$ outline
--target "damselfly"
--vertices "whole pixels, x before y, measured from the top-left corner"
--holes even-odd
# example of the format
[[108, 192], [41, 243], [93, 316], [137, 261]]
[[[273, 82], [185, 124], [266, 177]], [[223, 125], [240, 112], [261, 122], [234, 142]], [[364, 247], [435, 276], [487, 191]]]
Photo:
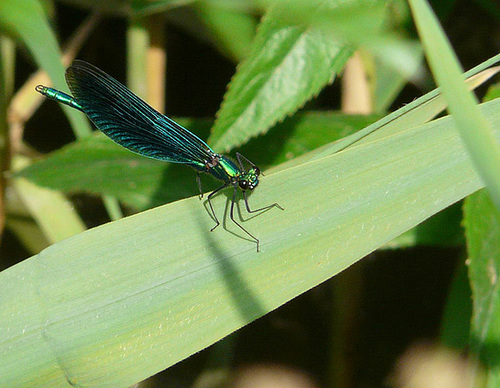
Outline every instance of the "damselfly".
[[[261, 172], [257, 166], [240, 154], [236, 153], [237, 163], [222, 155], [215, 153], [204, 141], [168, 117], [158, 112], [123, 85], [97, 67], [78, 59], [66, 70], [66, 81], [72, 93], [72, 96], [53, 88], [37, 85], [36, 91], [51, 99], [81, 111], [87, 115], [97, 128], [114, 141], [129, 150], [144, 156], [169, 162], [185, 164], [197, 170], [197, 183], [202, 197], [201, 183], [199, 173], [204, 172], [223, 182], [222, 186], [210, 193], [207, 198], [210, 210], [216, 225], [210, 230], [213, 231], [220, 224], [211, 202], [212, 197], [224, 188], [232, 186], [233, 190], [230, 211], [230, 218], [237, 226], [256, 242], [258, 252], [260, 245], [259, 240], [239, 223], [234, 217], [234, 210], [238, 189], [242, 191], [246, 208], [249, 213], [260, 212], [274, 207], [283, 208], [276, 203], [257, 209], [251, 210], [248, 201], [247, 192], [253, 190], [258, 185]], [[249, 170], [245, 169], [243, 162], [249, 163]]]

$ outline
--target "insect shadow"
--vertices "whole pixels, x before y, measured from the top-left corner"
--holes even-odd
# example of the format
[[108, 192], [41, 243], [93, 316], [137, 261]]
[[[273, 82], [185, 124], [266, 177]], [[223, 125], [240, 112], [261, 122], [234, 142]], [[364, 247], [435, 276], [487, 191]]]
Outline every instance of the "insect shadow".
[[[266, 313], [263, 303], [257, 294], [255, 294], [249, 284], [241, 274], [240, 269], [234, 264], [234, 257], [229, 256], [228, 251], [224, 250], [220, 247], [212, 233], [207, 233], [209, 218], [203, 217], [198, 225], [200, 232], [203, 231], [202, 235], [205, 240], [207, 249], [211, 252], [213, 263], [219, 271], [230, 295], [239, 314], [245, 322], [250, 322]], [[226, 208], [229, 212], [229, 207], [230, 197], [226, 203]], [[240, 237], [240, 236], [228, 230], [228, 232]]]
[[[203, 198], [199, 198], [203, 201], [203, 205], [210, 217], [215, 224], [209, 231], [213, 232], [221, 225], [224, 230], [237, 237], [250, 242], [256, 242], [252, 238], [242, 233], [238, 233], [228, 228], [228, 218], [230, 218], [230, 214], [231, 204], [233, 200], [233, 195], [229, 186], [226, 190], [222, 190], [214, 194], [213, 198], [223, 194], [226, 198], [222, 220], [215, 219], [212, 213], [209, 202], [204, 192]], [[254, 214], [249, 213], [245, 219], [242, 214], [240, 205], [243, 198], [241, 191], [237, 191], [235, 203], [234, 205], [239, 222], [244, 222], [258, 216], [269, 209], [262, 210], [262, 212], [258, 212]]]

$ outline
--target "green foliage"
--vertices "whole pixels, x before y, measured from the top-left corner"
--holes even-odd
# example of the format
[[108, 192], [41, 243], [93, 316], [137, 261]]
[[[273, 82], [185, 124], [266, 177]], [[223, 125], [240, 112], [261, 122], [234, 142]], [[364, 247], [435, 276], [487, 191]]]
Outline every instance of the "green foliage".
[[[60, 60], [61, 54], [54, 34], [50, 27], [45, 15], [40, 1], [36, 0], [26, 0], [16, 1], [9, 0], [0, 2], [0, 29], [17, 38], [28, 47], [33, 56], [41, 67], [50, 75], [55, 87], [67, 90], [63, 76], [63, 67]], [[68, 108], [64, 108], [74, 128], [77, 128], [77, 134], [84, 135], [90, 133], [90, 128], [86, 120], [78, 113]]]
[[[233, 79], [219, 113], [210, 138], [210, 144], [223, 151], [242, 144], [250, 138], [266, 132], [275, 123], [294, 112], [334, 79], [336, 73], [341, 70], [352, 51], [327, 34], [301, 25], [295, 26], [281, 22], [280, 18], [282, 9], [277, 6], [265, 17], [258, 30], [250, 55], [241, 65], [237, 74]], [[279, 88], [283, 93], [276, 94], [276, 90]]]
[[473, 298], [472, 330], [471, 334], [474, 353], [478, 354], [481, 360], [488, 369], [488, 387], [497, 387], [500, 383], [500, 370], [499, 366], [500, 356], [499, 350], [500, 334], [500, 308], [499, 301], [500, 293], [498, 285], [500, 262], [500, 214], [486, 191], [482, 190], [467, 198], [464, 208], [464, 222], [466, 231], [469, 261], [469, 274]]
[[[22, 171], [19, 175], [48, 188], [70, 192], [83, 191], [89, 193], [115, 196], [125, 203], [136, 208], [147, 208], [198, 194], [198, 189], [195, 182], [195, 175], [192, 170], [183, 166], [175, 166], [134, 154], [118, 146], [106, 137], [99, 134], [71, 144], [52, 154], [49, 158], [33, 164]], [[303, 154], [359, 130], [375, 118], [364, 116], [350, 116], [333, 113], [322, 113], [318, 112], [298, 115], [283, 122], [265, 136], [257, 139], [240, 150], [246, 155], [252, 155], [252, 149], [260, 149], [259, 164], [262, 168], [280, 163]], [[179, 120], [201, 136], [208, 133], [210, 122], [202, 120]], [[207, 179], [208, 187], [214, 187], [215, 182]]]
[[[244, 226], [257, 231], [263, 252], [256, 253], [254, 243], [247, 240], [231, 224], [210, 233], [211, 222], [196, 197], [173, 203], [93, 229], [54, 245], [38, 255], [3, 273], [4, 290], [0, 302], [0, 320], [9, 323], [0, 352], [6, 354], [0, 367], [5, 381], [36, 385], [44, 381], [54, 386], [68, 382], [86, 385], [129, 385], [161, 370], [198, 351], [339, 272], [381, 245], [482, 186], [449, 117], [410, 130], [274, 173], [269, 173], [262, 182], [262, 189], [252, 195], [251, 202], [256, 207], [278, 200], [286, 211], [274, 209], [260, 216], [247, 219]], [[495, 128], [500, 127], [499, 100], [484, 104], [482, 111]], [[215, 209], [223, 209], [228, 198], [219, 195], [214, 202]], [[28, 363], [16, 363], [29, 349], [30, 359]], [[99, 362], [101, 368], [94, 368], [87, 360]], [[33, 311], [28, 318], [22, 311]]]
[[449, 110], [456, 121], [457, 126], [466, 145], [473, 161], [480, 175], [485, 182], [495, 204], [500, 212], [500, 180], [498, 176], [498, 166], [500, 166], [500, 143], [494, 137], [493, 129], [480, 113], [477, 104], [477, 100], [464, 84], [456, 81], [460, 79], [461, 69], [457, 59], [450, 48], [449, 44], [432, 11], [423, 0], [410, 0], [410, 4], [414, 13], [417, 26], [420, 32], [431, 68], [442, 89], [449, 106]]
[[[221, 192], [212, 202], [222, 225], [214, 230], [204, 202], [199, 200], [192, 170], [148, 159], [125, 151], [100, 134], [84, 137], [44, 157], [31, 157], [26, 168], [15, 172], [2, 165], [2, 170], [20, 201], [19, 209], [11, 198], [7, 199], [8, 226], [29, 246], [53, 245], [0, 273], [0, 375], [4, 385], [59, 386], [130, 386], [194, 354], [349, 267], [374, 250], [429, 245], [458, 246], [464, 242], [459, 201], [485, 186], [477, 171], [487, 171], [489, 188], [499, 186], [498, 165], [486, 162], [477, 170], [472, 161], [494, 154], [500, 137], [500, 99], [492, 88], [487, 103], [477, 106], [466, 96], [462, 76], [454, 65], [450, 49], [434, 22], [426, 3], [414, 1], [427, 57], [432, 58], [431, 67], [444, 94], [435, 89], [398, 110], [383, 116], [415, 69], [423, 52], [418, 43], [408, 39], [402, 24], [410, 15], [404, 3], [360, 0], [336, 1], [307, 0], [210, 2], [206, 1], [72, 1], [66, 2], [126, 17], [146, 35], [149, 15], [174, 18], [180, 27], [220, 49], [224, 55], [240, 61], [215, 121], [188, 118], [179, 121], [221, 152], [235, 148], [261, 167], [266, 175], [248, 201], [255, 208], [277, 202], [286, 210], [272, 209], [262, 214], [249, 216], [240, 202], [236, 217], [261, 240], [262, 253], [227, 219], [231, 193]], [[498, 381], [498, 320], [496, 274], [499, 262], [498, 213], [483, 191], [468, 199], [465, 206], [465, 234], [470, 264], [468, 279], [463, 269], [456, 277], [443, 320], [443, 343], [465, 349], [470, 329], [474, 355], [481, 356], [492, 386]], [[39, 1], [0, 1], [0, 28], [25, 46], [58, 87], [65, 90], [59, 48]], [[377, 116], [354, 116], [331, 110], [316, 111], [316, 96], [338, 76], [353, 51], [362, 49]], [[77, 234], [84, 227], [63, 196], [50, 190], [113, 196], [135, 211], [160, 206]], [[472, 89], [491, 76], [480, 72], [500, 61], [497, 55], [466, 74], [482, 76], [467, 82]], [[80, 112], [71, 112], [69, 118], [76, 134], [87, 135], [89, 126]], [[489, 143], [494, 151], [469, 146], [470, 133], [463, 136], [464, 129], [483, 128], [472, 132], [472, 142]], [[471, 282], [473, 302], [472, 326], [467, 325], [470, 309], [467, 281]], [[449, 105], [455, 116], [433, 119]], [[139, 59], [146, 58], [146, 44], [134, 50]], [[43, 235], [43, 244], [31, 241], [28, 235]], [[447, 2], [440, 12], [447, 13], [453, 2]], [[205, 191], [216, 186], [204, 179]], [[252, 26], [262, 16], [255, 32]]]

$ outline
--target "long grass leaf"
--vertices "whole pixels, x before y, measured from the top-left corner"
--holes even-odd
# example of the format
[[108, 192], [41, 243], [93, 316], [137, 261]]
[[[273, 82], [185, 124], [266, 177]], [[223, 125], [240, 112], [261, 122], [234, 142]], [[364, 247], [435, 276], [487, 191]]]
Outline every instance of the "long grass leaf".
[[[275, 209], [254, 217], [245, 217], [244, 225], [261, 239], [261, 253], [229, 221], [211, 233], [213, 223], [198, 198], [194, 197], [151, 210], [93, 229], [49, 247], [41, 253], [1, 273], [0, 325], [0, 374], [5, 385], [60, 386], [69, 384], [123, 386], [133, 384], [189, 356], [336, 274], [378, 247], [483, 186], [474, 169], [451, 119], [444, 118], [425, 125], [268, 175], [249, 200], [255, 207], [278, 201], [286, 211]], [[494, 128], [500, 128], [500, 103], [499, 99], [483, 104], [482, 111]], [[228, 198], [221, 194], [212, 202], [220, 216]]]

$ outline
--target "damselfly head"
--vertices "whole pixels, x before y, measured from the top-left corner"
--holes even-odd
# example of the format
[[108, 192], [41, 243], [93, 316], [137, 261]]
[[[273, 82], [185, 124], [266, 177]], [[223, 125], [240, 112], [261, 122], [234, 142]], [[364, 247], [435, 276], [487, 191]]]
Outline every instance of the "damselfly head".
[[252, 190], [256, 187], [257, 187], [259, 182], [258, 178], [260, 174], [260, 169], [256, 166], [254, 166], [249, 169], [249, 171], [242, 175], [239, 180], [238, 184], [241, 190], [245, 191], [246, 190]]

